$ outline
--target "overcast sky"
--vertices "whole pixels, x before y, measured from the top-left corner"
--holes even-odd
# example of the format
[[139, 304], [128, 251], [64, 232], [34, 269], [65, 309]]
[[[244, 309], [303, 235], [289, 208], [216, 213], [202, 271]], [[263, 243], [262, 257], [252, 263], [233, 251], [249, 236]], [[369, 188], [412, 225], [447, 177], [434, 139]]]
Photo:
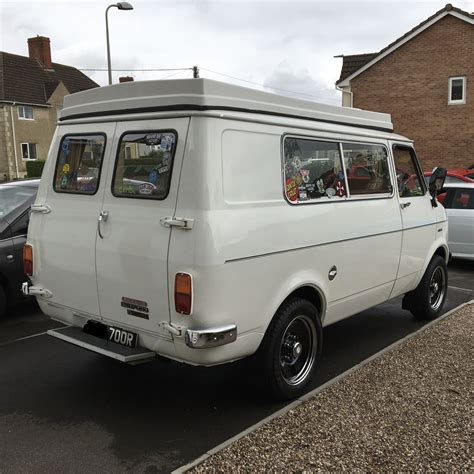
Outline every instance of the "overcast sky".
[[[137, 69], [200, 67], [201, 76], [256, 88], [266, 88], [272, 91], [333, 104], [340, 104], [339, 94], [333, 85], [339, 76], [342, 61], [334, 55], [376, 52], [442, 8], [448, 1], [421, 0], [417, 1], [347, 1], [295, 0], [291, 1], [259, 0], [130, 0], [134, 7], [134, 11], [120, 11], [114, 8], [109, 11], [109, 21], [113, 69], [124, 69], [114, 73], [114, 82], [122, 75], [131, 75], [137, 80], [148, 80], [169, 77], [180, 78], [191, 77], [191, 71], [142, 72]], [[27, 38], [38, 34], [51, 37], [52, 61], [86, 69], [106, 69], [105, 22], [104, 15], [106, 7], [113, 2], [90, 0], [16, 1], [0, 0], [0, 50], [27, 56]], [[103, 71], [83, 71], [101, 85], [107, 84], [107, 73]], [[474, 12], [474, 0], [453, 2], [454, 6]]]

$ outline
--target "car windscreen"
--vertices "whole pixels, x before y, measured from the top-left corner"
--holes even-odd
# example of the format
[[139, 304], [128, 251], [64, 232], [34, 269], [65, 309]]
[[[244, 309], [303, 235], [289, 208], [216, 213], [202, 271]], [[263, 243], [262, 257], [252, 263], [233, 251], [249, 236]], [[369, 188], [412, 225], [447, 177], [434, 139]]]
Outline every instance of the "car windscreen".
[[7, 216], [20, 206], [28, 201], [32, 201], [36, 195], [37, 191], [37, 187], [29, 187], [22, 185], [14, 186], [16, 185], [0, 185], [0, 219], [7, 219]]

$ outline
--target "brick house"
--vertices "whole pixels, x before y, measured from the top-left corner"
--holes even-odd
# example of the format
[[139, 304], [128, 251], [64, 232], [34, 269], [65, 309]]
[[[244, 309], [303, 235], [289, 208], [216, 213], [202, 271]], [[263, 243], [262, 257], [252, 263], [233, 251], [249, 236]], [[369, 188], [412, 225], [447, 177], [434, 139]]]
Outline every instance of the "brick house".
[[449, 4], [377, 53], [343, 56], [343, 63], [340, 77], [336, 84], [343, 92], [343, 105], [383, 112], [392, 114], [395, 131], [414, 140], [418, 155], [425, 170], [429, 170], [436, 165], [447, 167], [467, 167], [474, 164], [474, 15]]
[[0, 52], [0, 181], [10, 180], [24, 176], [26, 171], [25, 161], [46, 159], [57, 121], [57, 112], [62, 108], [64, 96], [70, 94], [99, 86], [76, 68], [51, 62], [50, 38], [39, 36], [28, 39], [29, 57]]

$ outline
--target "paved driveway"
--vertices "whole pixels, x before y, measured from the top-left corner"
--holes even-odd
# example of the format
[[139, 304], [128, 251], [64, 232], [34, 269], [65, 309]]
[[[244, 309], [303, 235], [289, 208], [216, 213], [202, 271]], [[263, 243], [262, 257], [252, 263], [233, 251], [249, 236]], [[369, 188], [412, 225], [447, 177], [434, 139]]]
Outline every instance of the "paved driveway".
[[[168, 472], [188, 462], [280, 408], [284, 404], [270, 402], [257, 392], [243, 362], [212, 368], [198, 368], [161, 360], [137, 366], [128, 366], [52, 338], [41, 333], [59, 324], [42, 316], [33, 303], [13, 311], [0, 325], [0, 472], [86, 471], [119, 472], [133, 469], [139, 472]], [[325, 344], [321, 366], [312, 388], [325, 382], [424, 324], [413, 320], [408, 312], [402, 311], [400, 298], [325, 328]], [[455, 262], [450, 267], [450, 287], [445, 311], [474, 297], [474, 273], [472, 265]]]

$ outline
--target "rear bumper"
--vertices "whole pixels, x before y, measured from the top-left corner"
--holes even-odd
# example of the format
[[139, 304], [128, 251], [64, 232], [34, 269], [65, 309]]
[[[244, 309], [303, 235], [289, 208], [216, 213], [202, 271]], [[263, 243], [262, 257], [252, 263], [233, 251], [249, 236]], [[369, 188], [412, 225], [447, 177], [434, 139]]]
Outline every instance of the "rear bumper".
[[234, 342], [237, 338], [237, 327], [234, 323], [220, 327], [203, 329], [187, 329], [185, 333], [185, 342], [188, 347], [196, 349], [204, 349], [216, 347], [228, 344]]

